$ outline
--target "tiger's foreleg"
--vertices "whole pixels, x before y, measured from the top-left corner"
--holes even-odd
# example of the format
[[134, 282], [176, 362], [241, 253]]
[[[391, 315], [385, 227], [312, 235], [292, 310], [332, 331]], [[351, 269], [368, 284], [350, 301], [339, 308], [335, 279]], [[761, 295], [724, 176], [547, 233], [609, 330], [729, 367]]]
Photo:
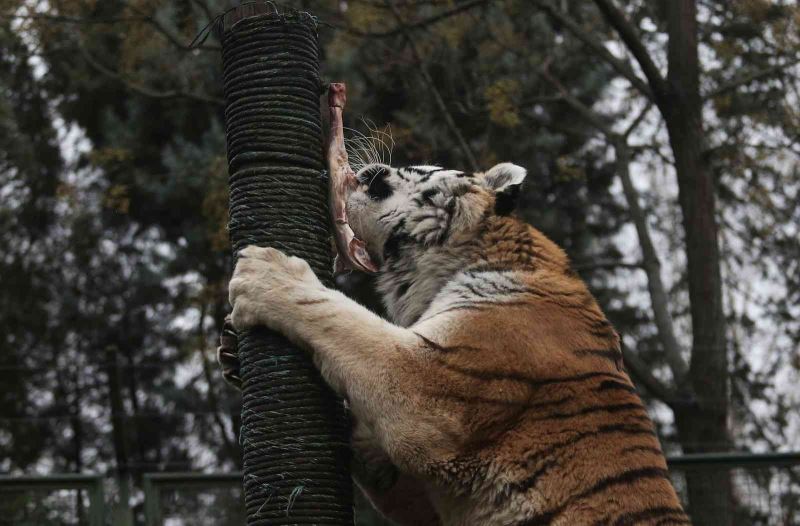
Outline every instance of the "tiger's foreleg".
[[418, 469], [426, 454], [434, 455], [433, 446], [441, 447], [445, 443], [442, 425], [448, 420], [442, 415], [434, 415], [422, 409], [413, 394], [420, 391], [411, 384], [417, 376], [413, 372], [425, 369], [424, 347], [418, 336], [409, 330], [389, 323], [339, 292], [323, 286], [303, 259], [286, 256], [278, 250], [251, 246], [242, 251], [229, 287], [229, 298], [233, 307], [232, 322], [238, 331], [256, 325], [264, 325], [279, 332], [311, 353], [315, 364], [328, 384], [341, 396], [347, 399], [359, 426], [364, 426], [363, 436], [374, 437], [379, 452], [383, 452], [405, 472]]
[[403, 412], [409, 410], [409, 402], [402, 393], [396, 392], [398, 370], [402, 370], [403, 362], [409, 362], [419, 345], [419, 338], [408, 330], [389, 323], [340, 293], [322, 285], [304, 260], [286, 255], [275, 249], [250, 246], [242, 252], [229, 285], [229, 299], [233, 306], [232, 323], [239, 330], [264, 324], [310, 352], [323, 377], [336, 392], [348, 400], [354, 413], [371, 428], [386, 411]]

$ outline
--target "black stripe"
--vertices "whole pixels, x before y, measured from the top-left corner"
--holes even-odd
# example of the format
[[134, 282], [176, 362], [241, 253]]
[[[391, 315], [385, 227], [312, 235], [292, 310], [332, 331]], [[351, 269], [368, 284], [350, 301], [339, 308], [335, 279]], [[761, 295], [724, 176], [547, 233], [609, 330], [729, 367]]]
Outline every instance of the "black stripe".
[[448, 236], [452, 223], [455, 214], [455, 210], [457, 203], [457, 198], [451, 197], [448, 201], [446, 205], [444, 210], [446, 214], [446, 222], [441, 234], [439, 242], [443, 243]]
[[396, 293], [396, 298], [399, 299], [406, 294], [410, 287], [410, 283], [408, 282], [404, 282], [397, 288]]
[[[483, 404], [504, 406], [523, 409], [527, 411], [537, 410], [555, 406], [562, 405], [572, 400], [571, 396], [550, 401], [533, 403], [527, 401], [505, 400], [476, 396], [466, 396], [454, 394], [429, 391], [430, 396], [450, 400], [457, 401], [466, 404]], [[445, 348], [443, 352], [448, 352], [453, 349]], [[473, 350], [470, 347], [465, 350]], [[465, 348], [459, 347], [456, 350]]]
[[483, 349], [476, 347], [466, 345], [448, 346], [443, 346], [418, 333], [414, 333], [424, 342], [426, 346], [432, 349], [442, 353], [449, 353], [455, 351], [482, 351]]
[[421, 194], [421, 198], [426, 202], [429, 204], [433, 204], [431, 198], [435, 195], [439, 193], [439, 189], [435, 188], [429, 188], [431, 189], [424, 190]]
[[445, 366], [454, 371], [477, 379], [486, 381], [507, 380], [524, 383], [534, 388], [560, 383], [582, 382], [596, 378], [610, 378], [624, 381], [624, 378], [615, 373], [607, 372], [593, 372], [570, 376], [539, 379], [531, 377], [512, 371], [498, 371], [476, 370], [458, 366], [454, 364], [444, 364]]
[[411, 237], [404, 233], [390, 236], [384, 245], [383, 252], [384, 260], [388, 260], [397, 257], [400, 253], [401, 247], [411, 241]]
[[406, 172], [419, 175], [423, 175], [427, 173], [426, 171], [412, 166], [406, 166], [408, 167], [403, 167], [402, 170], [406, 171]]
[[591, 438], [606, 434], [611, 434], [618, 433], [633, 436], [645, 435], [650, 436], [656, 436], [655, 431], [649, 426], [632, 425], [625, 423], [618, 423], [601, 426], [597, 428], [579, 433], [566, 440], [552, 444], [544, 449], [535, 452], [525, 460], [525, 463], [548, 457], [561, 449], [567, 448], [587, 438]]
[[[434, 226], [421, 232], [415, 232], [414, 236], [418, 241], [422, 242], [428, 234], [437, 232], [441, 232], [442, 228], [438, 225]], [[438, 243], [439, 241], [440, 235], [439, 233], [433, 243]]]
[[319, 298], [321, 299], [316, 299], [300, 300], [296, 301], [297, 306], [298, 305], [314, 305], [319, 304], [326, 303], [328, 300], [324, 298]]
[[533, 472], [527, 477], [517, 482], [505, 484], [503, 488], [499, 494], [494, 497], [494, 505], [501, 506], [511, 498], [515, 494], [523, 493], [528, 491], [535, 486], [538, 481], [550, 468], [557, 467], [559, 462], [554, 458], [550, 458], [544, 462]]
[[485, 298], [486, 294], [476, 289], [474, 284], [469, 282], [467, 282], [462, 285], [469, 290], [472, 294], [481, 298]]
[[573, 350], [573, 354], [580, 357], [590, 356], [594, 356], [602, 358], [610, 361], [613, 363], [622, 358], [621, 352], [617, 349], [581, 349], [577, 350]]
[[598, 391], [613, 390], [621, 390], [626, 391], [632, 393], [636, 393], [637, 391], [635, 387], [625, 383], [612, 380], [605, 380], [600, 383], [596, 390]]
[[435, 398], [459, 402], [466, 405], [481, 404], [492, 405], [523, 410], [529, 410], [532, 406], [526, 401], [506, 400], [477, 396], [466, 396], [448, 393], [444, 393], [428, 390], [427, 393], [430, 397]]
[[492, 264], [488, 263], [482, 263], [469, 268], [464, 273], [469, 275], [477, 273], [488, 273], [497, 272], [501, 273], [512, 272], [518, 270], [510, 263], [506, 266], [502, 265], [499, 263]]
[[661, 449], [654, 446], [639, 445], [627, 447], [621, 450], [620, 454], [628, 453], [629, 452], [640, 451], [652, 453], [663, 457], [663, 453]]
[[[504, 285], [491, 280], [491, 274], [494, 273], [484, 272], [477, 272], [469, 271], [462, 274], [466, 277], [476, 281], [481, 287], [488, 286], [495, 290], [493, 291], [500, 294], [522, 294], [526, 293], [530, 290], [524, 287]], [[457, 284], [466, 284], [468, 281], [457, 282]], [[489, 277], [485, 274], [490, 274]]]
[[423, 319], [427, 320], [439, 315], [453, 311], [464, 310], [483, 310], [495, 307], [504, 307], [529, 306], [530, 304], [524, 301], [500, 301], [478, 300], [476, 299], [471, 301], [463, 303], [455, 303], [450, 305], [444, 309], [431, 314]]
[[665, 516], [670, 516], [676, 515], [680, 516], [671, 518], [687, 521], [688, 519], [682, 508], [678, 507], [673, 507], [659, 506], [631, 513], [624, 514], [618, 517], [612, 526], [632, 526], [637, 524], [641, 521], [649, 519], [663, 518]]
[[399, 255], [402, 246], [411, 240], [410, 236], [402, 230], [405, 226], [405, 219], [401, 219], [392, 229], [383, 247], [383, 256], [385, 261], [395, 257]]
[[614, 486], [626, 484], [631, 484], [640, 480], [658, 478], [669, 480], [669, 472], [663, 468], [655, 467], [645, 467], [626, 471], [613, 476], [603, 478], [587, 489], [571, 497], [554, 509], [537, 515], [528, 520], [525, 524], [529, 526], [539, 525], [544, 526], [550, 524], [553, 519], [562, 513], [574, 503], [603, 492], [607, 489]]
[[420, 179], [420, 183], [424, 183], [428, 181], [434, 174], [439, 172], [446, 171], [445, 169], [435, 169], [428, 172], [425, 172], [423, 176]]
[[625, 403], [627, 404], [600, 405], [588, 407], [575, 412], [567, 413], [559, 413], [547, 415], [533, 419], [535, 421], [558, 420], [567, 419], [579, 416], [583, 416], [598, 412], [602, 412], [615, 413], [636, 410], [646, 411], [645, 410], [641, 403]]
[[687, 524], [691, 526], [691, 520], [687, 518], [683, 519], [671, 518], [667, 518], [665, 519], [661, 519], [652, 526], [665, 526], [669, 525], [673, 526], [678, 525], [685, 525]]
[[613, 336], [615, 333], [614, 329], [611, 323], [607, 319], [603, 319], [593, 323], [590, 333], [595, 336], [602, 337], [606, 337]]
[[399, 212], [397, 211], [399, 210], [394, 209], [396, 210], [392, 210], [378, 217], [377, 221], [382, 221], [387, 218]]

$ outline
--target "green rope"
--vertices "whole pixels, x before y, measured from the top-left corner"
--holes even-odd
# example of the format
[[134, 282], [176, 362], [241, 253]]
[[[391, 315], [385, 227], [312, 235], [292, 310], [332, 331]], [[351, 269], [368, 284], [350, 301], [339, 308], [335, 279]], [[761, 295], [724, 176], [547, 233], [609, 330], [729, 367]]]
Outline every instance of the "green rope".
[[[305, 258], [323, 283], [332, 285], [332, 267], [326, 178], [322, 157], [322, 134], [319, 97], [320, 92], [316, 22], [310, 15], [299, 13], [281, 15], [248, 5], [248, 9], [226, 15], [221, 30], [226, 127], [230, 181], [230, 235], [235, 254], [248, 245], [273, 246], [289, 254]], [[244, 493], [249, 525], [353, 525], [352, 485], [349, 473], [348, 423], [341, 403], [320, 378], [309, 357], [278, 335], [259, 328], [239, 334], [243, 400], [241, 437], [244, 459]]]

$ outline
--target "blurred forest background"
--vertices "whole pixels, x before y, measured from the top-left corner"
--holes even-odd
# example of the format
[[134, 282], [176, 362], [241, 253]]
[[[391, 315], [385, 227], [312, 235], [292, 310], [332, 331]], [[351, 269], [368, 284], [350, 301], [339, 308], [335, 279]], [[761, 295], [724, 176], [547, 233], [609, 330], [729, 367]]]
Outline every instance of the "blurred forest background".
[[[369, 127], [391, 128], [394, 165], [432, 163], [470, 171], [511, 160], [530, 170], [518, 213], [564, 247], [624, 339], [626, 364], [648, 403], [667, 453], [800, 450], [800, 109], [800, 7], [792, 0], [586, 0], [328, 0], [290, 3], [319, 16], [324, 79], [348, 82], [348, 125], [369, 134]], [[227, 307], [226, 286], [231, 264], [227, 234], [227, 182], [219, 44], [211, 37], [192, 50], [191, 40], [232, 2], [209, 0], [0, 0], [0, 472], [15, 474], [86, 472], [109, 474], [139, 486], [142, 473], [157, 471], [231, 471], [238, 468], [238, 393], [224, 385], [214, 362], [214, 348]], [[724, 472], [713, 481], [713, 491], [689, 484], [690, 502], [737, 503], [737, 490]], [[691, 509], [697, 524], [714, 524], [696, 504]]]

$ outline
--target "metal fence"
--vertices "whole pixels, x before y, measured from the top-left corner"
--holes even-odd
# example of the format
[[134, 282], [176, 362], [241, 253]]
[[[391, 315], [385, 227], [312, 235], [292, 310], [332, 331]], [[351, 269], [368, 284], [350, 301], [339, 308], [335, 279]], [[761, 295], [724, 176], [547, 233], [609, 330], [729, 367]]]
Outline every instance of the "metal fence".
[[[720, 473], [728, 473], [735, 497], [728, 505], [712, 511], [717, 525], [788, 526], [800, 525], [800, 453], [754, 454], [734, 453], [687, 455], [668, 459], [673, 482], [690, 513], [692, 504], [688, 500], [688, 484], [709, 484], [708, 491], [715, 491]], [[244, 524], [240, 472], [222, 474], [178, 473], [153, 473], [142, 476], [140, 487], [131, 497], [132, 512], [127, 519], [134, 525], [163, 526], [231, 526]], [[40, 477], [24, 476], [0, 476], [0, 525], [30, 526], [39, 525], [102, 525], [127, 526], [111, 511], [112, 491], [103, 491], [114, 483], [99, 475], [53, 475]], [[376, 526], [385, 524], [373, 514], [365, 511], [357, 516], [358, 526]]]
[[0, 476], [0, 524], [20, 526], [27, 525], [66, 525], [76, 524], [94, 526], [104, 526], [105, 522], [105, 503], [103, 485], [103, 476], [76, 474], [74, 475], [26, 476]]
[[800, 526], [800, 453], [790, 453], [749, 454], [743, 453], [696, 454], [669, 458], [668, 463], [673, 483], [687, 510], [691, 515], [692, 505], [688, 496], [688, 484], [691, 480], [707, 493], [718, 492], [719, 473], [728, 473], [733, 492], [733, 500], [712, 511], [718, 525], [755, 526]]

